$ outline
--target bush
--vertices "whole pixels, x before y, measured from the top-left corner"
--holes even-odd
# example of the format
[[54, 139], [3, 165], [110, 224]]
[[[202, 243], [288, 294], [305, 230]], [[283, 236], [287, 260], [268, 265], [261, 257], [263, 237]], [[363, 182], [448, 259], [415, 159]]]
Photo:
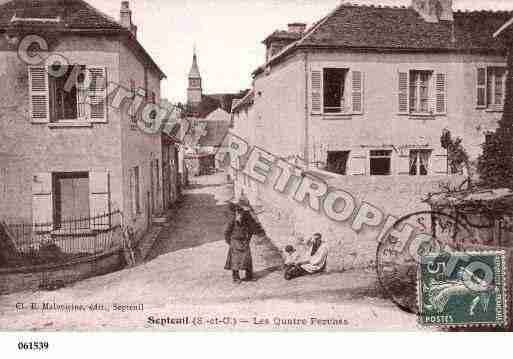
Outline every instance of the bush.
[[483, 147], [483, 152], [478, 161], [478, 170], [484, 187], [493, 188], [513, 188], [513, 78], [511, 75], [513, 72], [513, 54], [509, 54], [508, 59], [509, 74], [506, 84], [506, 95], [504, 107], [503, 116], [499, 122], [499, 126], [495, 133], [489, 135]]

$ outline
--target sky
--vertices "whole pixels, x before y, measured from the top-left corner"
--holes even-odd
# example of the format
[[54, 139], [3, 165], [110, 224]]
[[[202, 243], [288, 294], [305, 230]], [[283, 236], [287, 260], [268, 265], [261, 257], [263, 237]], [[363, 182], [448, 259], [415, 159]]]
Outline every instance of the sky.
[[[261, 42], [276, 29], [286, 29], [288, 22], [304, 22], [310, 25], [328, 13], [339, 4], [340, 0], [195, 0], [130, 0], [134, 23], [139, 27], [138, 39], [166, 74], [168, 78], [162, 82], [162, 96], [174, 102], [186, 100], [187, 76], [191, 66], [193, 49], [196, 46], [203, 81], [204, 93], [215, 93], [234, 92], [251, 87], [251, 73], [264, 62], [265, 48]], [[513, 10], [513, 0], [454, 0], [454, 7], [458, 9], [476, 9]], [[121, 0], [85, 0], [100, 10], [118, 20]], [[351, 3], [391, 5], [409, 5], [412, 0], [352, 0]]]

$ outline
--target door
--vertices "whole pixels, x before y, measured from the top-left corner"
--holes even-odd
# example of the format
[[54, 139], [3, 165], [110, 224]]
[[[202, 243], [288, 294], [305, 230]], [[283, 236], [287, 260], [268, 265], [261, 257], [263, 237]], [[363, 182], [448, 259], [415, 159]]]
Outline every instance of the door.
[[163, 170], [162, 177], [163, 199], [164, 208], [169, 208], [172, 202], [172, 194], [170, 184], [171, 180], [170, 155], [170, 146], [163, 144], [162, 153], [162, 172]]

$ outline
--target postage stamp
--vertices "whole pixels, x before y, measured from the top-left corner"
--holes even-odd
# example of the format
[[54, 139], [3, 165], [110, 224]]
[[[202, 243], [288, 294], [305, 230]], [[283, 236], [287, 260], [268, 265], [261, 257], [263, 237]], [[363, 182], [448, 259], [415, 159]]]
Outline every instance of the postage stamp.
[[507, 303], [505, 255], [504, 251], [487, 251], [483, 252], [468, 252], [446, 253], [442, 255], [426, 255], [419, 265], [418, 288], [419, 321], [424, 326], [449, 327], [504, 327], [507, 322]]

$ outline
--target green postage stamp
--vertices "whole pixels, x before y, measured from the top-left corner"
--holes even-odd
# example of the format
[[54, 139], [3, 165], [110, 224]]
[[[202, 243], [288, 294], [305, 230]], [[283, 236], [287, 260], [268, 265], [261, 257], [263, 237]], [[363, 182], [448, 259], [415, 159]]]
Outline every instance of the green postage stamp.
[[504, 327], [507, 322], [507, 302], [505, 253], [501, 251], [486, 251], [484, 252], [467, 252], [447, 253], [440, 255], [428, 255], [423, 258], [419, 266], [418, 287], [418, 299], [420, 323], [425, 326], [454, 327]]

